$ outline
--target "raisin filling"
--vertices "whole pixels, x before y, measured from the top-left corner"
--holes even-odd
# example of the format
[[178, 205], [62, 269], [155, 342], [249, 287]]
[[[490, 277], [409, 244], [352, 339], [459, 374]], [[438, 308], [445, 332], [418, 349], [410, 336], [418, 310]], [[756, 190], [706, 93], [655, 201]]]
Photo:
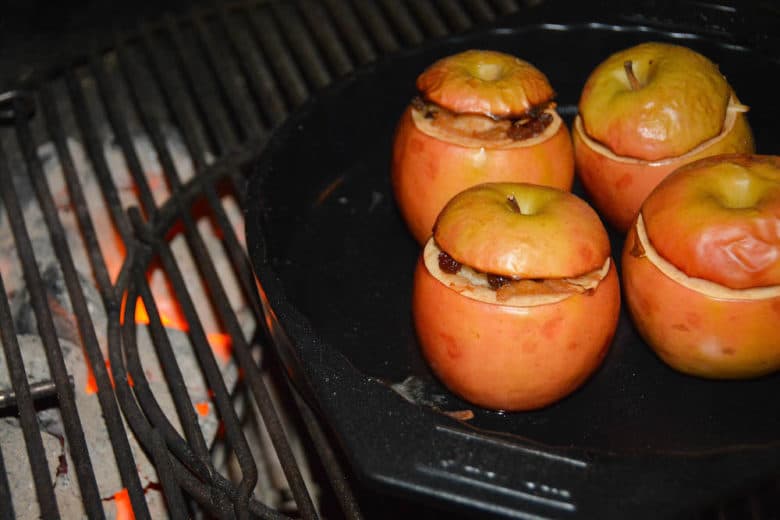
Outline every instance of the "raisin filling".
[[461, 264], [454, 259], [444, 251], [441, 251], [438, 256], [438, 261], [440, 269], [445, 272], [449, 274], [457, 274], [461, 268]]
[[497, 132], [514, 141], [527, 140], [542, 134], [554, 121], [553, 115], [545, 110], [556, 107], [554, 102], [548, 102], [531, 108], [526, 113], [515, 119], [499, 119], [477, 114], [457, 114], [449, 111], [433, 103], [425, 101], [421, 96], [415, 96], [411, 102], [411, 106], [423, 115], [425, 119], [434, 120], [438, 119], [440, 124], [444, 125], [449, 121], [454, 121], [459, 117], [483, 118], [494, 123], [494, 129], [485, 133], [488, 138]]
[[[481, 279], [486, 281], [488, 287], [496, 292], [496, 300], [505, 301], [514, 296], [553, 294], [589, 294], [593, 292], [592, 288], [585, 287], [583, 283], [587, 284], [586, 278], [600, 279], [598, 272], [594, 272], [582, 277], [578, 280], [572, 279], [519, 279], [492, 273], [483, 273], [467, 267], [463, 274], [471, 273], [472, 276], [485, 277]], [[441, 249], [438, 255], [438, 264], [440, 269], [447, 274], [457, 274], [463, 270], [464, 266]]]

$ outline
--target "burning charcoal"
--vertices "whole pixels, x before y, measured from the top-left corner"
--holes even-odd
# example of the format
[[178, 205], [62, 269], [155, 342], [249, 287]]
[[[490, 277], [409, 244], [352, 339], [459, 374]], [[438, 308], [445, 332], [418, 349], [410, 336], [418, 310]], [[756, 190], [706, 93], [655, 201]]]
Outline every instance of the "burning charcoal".
[[[0, 418], [0, 448], [3, 452], [6, 473], [10, 484], [14, 510], [17, 520], [31, 520], [40, 518], [40, 511], [29, 463], [26, 456], [26, 447], [21, 426], [18, 419], [9, 417]], [[70, 472], [58, 473], [58, 468], [61, 463], [61, 456], [68, 468], [72, 466], [72, 460], [59, 439], [43, 431], [41, 436], [48, 464], [50, 477], [54, 487], [61, 518], [84, 518], [85, 514], [76, 482]]]
[[[41, 269], [41, 276], [46, 293], [47, 301], [58, 337], [65, 339], [73, 343], [80, 343], [80, 336], [75, 317], [72, 310], [62, 271], [53, 257], [50, 262]], [[17, 332], [23, 334], [38, 334], [37, 321], [27, 288], [23, 286], [15, 292], [11, 301], [12, 312]], [[105, 324], [106, 320], [99, 294], [93, 284], [85, 277], [79, 274], [79, 282], [91, 311], [91, 317], [96, 328]]]
[[[108, 519], [116, 514], [115, 495], [123, 488], [97, 396], [95, 382], [89, 370], [60, 264], [53, 251], [49, 230], [34, 195], [24, 161], [10, 149], [10, 166], [14, 173], [26, 228], [31, 240], [68, 374], [73, 378], [76, 405]], [[165, 315], [164, 326], [208, 448], [228, 444], [218, 436], [220, 421], [200, 365], [191, 346], [186, 323], [177, 310], [177, 295], [171, 294], [169, 281], [161, 270], [152, 270], [148, 280], [157, 306]], [[58, 154], [51, 143], [43, 143], [37, 150], [75, 264], [78, 278], [104, 356], [107, 360], [107, 317], [95, 283], [89, 257], [73, 207]], [[4, 211], [0, 213], [0, 264], [30, 382], [51, 379], [17, 251], [17, 245]], [[180, 268], [220, 370], [220, 376], [230, 393], [237, 388], [238, 370], [231, 354], [230, 340], [215, 313], [198, 267], [181, 232], [170, 236], [170, 248]], [[115, 226], [86, 149], [78, 140], [68, 137], [67, 145], [109, 274], [114, 281], [125, 260], [125, 245]], [[50, 408], [37, 411], [57, 498], [64, 519], [84, 516], [61, 416], [55, 399]], [[194, 214], [198, 232], [212, 260], [245, 337], [252, 337], [257, 325], [223, 247], [223, 234], [208, 211], [200, 209]], [[181, 433], [178, 417], [147, 326], [137, 318], [137, 348], [143, 371], [163, 413]], [[123, 208], [140, 205], [139, 190], [128, 170], [126, 152], [108, 136], [103, 143], [103, 154]], [[133, 143], [155, 202], [161, 206], [170, 196], [169, 187], [154, 147], [146, 135], [134, 135]], [[156, 471], [131, 431], [127, 430], [131, 449], [153, 519], [167, 516]], [[285, 479], [268, 476], [282, 474], [266, 434], [261, 433], [250, 440], [261, 446], [267, 476], [259, 485], [266, 485], [269, 506], [278, 507]], [[194, 164], [178, 133], [169, 127], [162, 129], [178, 175], [183, 182], [195, 176]], [[234, 196], [221, 199], [227, 218], [235, 228], [239, 241], [243, 240], [243, 216]], [[18, 428], [18, 424], [0, 424], [0, 447], [6, 452], [5, 430]], [[0, 355], [0, 388], [10, 387], [3, 360]], [[29, 486], [30, 476], [11, 472], [9, 479]], [[14, 502], [37, 504], [33, 497], [14, 496]], [[79, 510], [69, 510], [67, 493], [72, 494]], [[252, 412], [251, 406], [237, 410], [241, 418]], [[37, 510], [26, 516], [16, 509], [21, 518], [37, 517]], [[26, 457], [15, 458], [29, 470]], [[24, 453], [23, 448], [7, 448], [13, 453]], [[227, 472], [228, 460], [216, 470]], [[204, 154], [206, 164], [214, 159]]]

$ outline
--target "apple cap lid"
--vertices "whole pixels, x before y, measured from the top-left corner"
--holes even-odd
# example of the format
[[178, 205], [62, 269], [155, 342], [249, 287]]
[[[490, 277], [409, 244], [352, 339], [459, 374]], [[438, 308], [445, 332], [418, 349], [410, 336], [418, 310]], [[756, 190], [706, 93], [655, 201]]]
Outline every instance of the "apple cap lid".
[[641, 211], [648, 239], [659, 255], [690, 277], [711, 281], [732, 289], [745, 289], [780, 285], [780, 157], [743, 154], [728, 154], [705, 158], [688, 164], [676, 170], [662, 181], [644, 202]]
[[434, 226], [433, 237], [439, 247], [457, 261], [481, 272], [516, 278], [542, 279], [576, 277], [602, 267], [610, 252], [610, 242], [604, 226], [595, 211], [583, 200], [571, 193], [553, 188], [525, 183], [484, 183], [465, 190], [450, 200], [440, 213]]
[[655, 42], [647, 42], [612, 54], [591, 72], [582, 90], [578, 108], [587, 134], [617, 155], [652, 161], [680, 156], [721, 133], [730, 101], [734, 95], [732, 88], [713, 62], [701, 54], [684, 46]]
[[455, 113], [480, 114], [495, 118], [512, 118], [522, 116], [533, 108], [550, 102], [556, 96], [546, 76], [532, 64], [508, 54], [489, 50], [468, 50], [441, 59], [434, 63], [418, 76], [416, 84], [418, 90], [423, 98]]

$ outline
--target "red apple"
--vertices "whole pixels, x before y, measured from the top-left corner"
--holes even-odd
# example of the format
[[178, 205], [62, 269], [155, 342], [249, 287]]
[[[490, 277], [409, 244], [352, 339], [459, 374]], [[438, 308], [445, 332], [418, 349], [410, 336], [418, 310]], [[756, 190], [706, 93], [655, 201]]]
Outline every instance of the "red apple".
[[612, 225], [623, 231], [627, 230], [645, 198], [662, 179], [680, 166], [703, 157], [726, 153], [752, 153], [754, 149], [753, 137], [745, 115], [747, 108], [739, 102], [733, 90], [715, 64], [697, 52], [682, 46], [651, 42], [632, 47], [612, 55], [593, 71], [586, 82], [579, 103], [579, 112], [572, 130], [577, 172], [597, 209]]
[[780, 369], [780, 197], [780, 157], [735, 154], [706, 158], [682, 167], [662, 181], [644, 203], [626, 242], [622, 262], [624, 291], [633, 320], [644, 339], [664, 361], [677, 370], [694, 375], [713, 378], [744, 378], [764, 375]]
[[452, 392], [481, 407], [504, 410], [529, 410], [546, 406], [573, 392], [597, 369], [606, 354], [616, 327], [620, 303], [618, 279], [610, 255], [610, 244], [605, 230], [594, 210], [574, 194], [553, 188], [521, 183], [488, 183], [472, 187], [454, 197], [442, 211], [418, 261], [414, 278], [412, 314], [423, 354], [439, 378]]
[[470, 186], [489, 181], [529, 182], [570, 190], [574, 173], [573, 151], [569, 131], [555, 110], [553, 90], [545, 76], [531, 64], [512, 56], [494, 51], [471, 50], [438, 60], [417, 78], [418, 96], [402, 114], [395, 134], [392, 163], [392, 180], [395, 197], [403, 217], [416, 240], [422, 244], [429, 236], [437, 216], [449, 199]]

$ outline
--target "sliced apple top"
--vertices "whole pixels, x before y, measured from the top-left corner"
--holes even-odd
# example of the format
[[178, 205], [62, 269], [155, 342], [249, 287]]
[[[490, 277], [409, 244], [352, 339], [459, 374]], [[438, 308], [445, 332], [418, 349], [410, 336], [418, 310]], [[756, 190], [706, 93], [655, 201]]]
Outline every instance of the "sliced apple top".
[[426, 69], [417, 79], [417, 88], [423, 98], [453, 112], [463, 114], [479, 114], [495, 118], [516, 118], [522, 116], [535, 107], [546, 104], [553, 99], [555, 94], [546, 76], [531, 64], [511, 55], [495, 51], [483, 50], [470, 50], [446, 57], [436, 62]]
[[[723, 127], [730, 101], [734, 97], [732, 89], [716, 65], [704, 56], [686, 47], [663, 43], [649, 42], [615, 53], [599, 65], [588, 78], [581, 94], [579, 109], [587, 134], [618, 155], [653, 161], [679, 156], [691, 150], [700, 144], [719, 135]], [[742, 104], [740, 110], [747, 109]]]
[[711, 157], [691, 163], [677, 170], [664, 180], [645, 201], [641, 211], [649, 241], [660, 255], [688, 276], [708, 280], [732, 289], [745, 289], [780, 285], [780, 157], [735, 154]]
[[601, 268], [610, 254], [610, 244], [606, 231], [594, 210], [584, 201], [571, 193], [548, 187], [519, 183], [486, 183], [469, 188], [452, 198], [441, 212], [434, 226], [433, 236], [438, 246], [455, 260], [478, 271], [518, 279], [547, 279], [576, 277]]

